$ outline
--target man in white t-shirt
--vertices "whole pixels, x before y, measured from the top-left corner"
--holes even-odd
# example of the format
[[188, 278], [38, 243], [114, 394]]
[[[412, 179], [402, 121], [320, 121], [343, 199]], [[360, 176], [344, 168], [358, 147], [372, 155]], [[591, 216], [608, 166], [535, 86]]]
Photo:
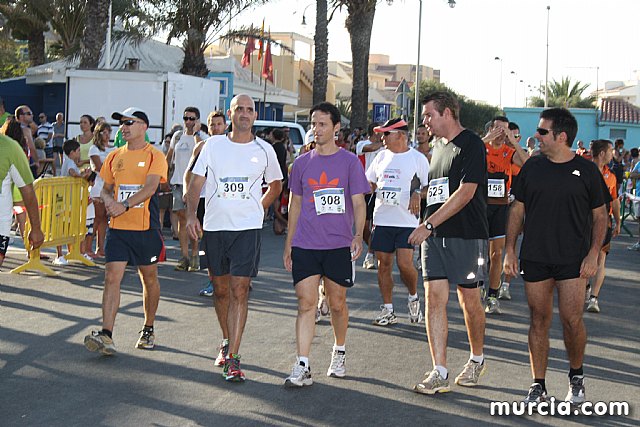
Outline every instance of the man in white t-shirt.
[[[228, 113], [233, 127], [228, 135], [212, 136], [204, 146], [193, 169], [187, 195], [187, 228], [191, 239], [197, 239], [204, 229], [202, 248], [206, 257], [210, 275], [214, 282], [214, 305], [221, 328], [228, 331], [228, 340], [225, 360], [223, 376], [228, 381], [244, 381], [245, 376], [240, 367], [239, 347], [247, 317], [249, 290], [252, 278], [257, 276], [260, 254], [262, 225], [265, 211], [281, 192], [283, 178], [275, 152], [270, 144], [253, 136], [252, 127], [257, 115], [254, 102], [250, 96], [242, 94], [233, 97]], [[206, 189], [204, 222], [201, 227], [196, 215], [200, 192], [206, 181]], [[262, 194], [262, 180], [269, 184], [266, 193]]]
[[[365, 171], [367, 171], [376, 155], [384, 149], [380, 134], [374, 132], [374, 128], [380, 123], [373, 123], [369, 125], [368, 131], [369, 139], [359, 141], [356, 146], [356, 153], [358, 157], [363, 165]], [[363, 235], [363, 240], [368, 244], [368, 250], [363, 263], [363, 268], [368, 269], [376, 269], [376, 262], [374, 252], [370, 245], [371, 241], [371, 235], [373, 214], [376, 197], [375, 191], [365, 195], [366, 211], [366, 220]]]
[[[176, 271], [196, 271], [200, 270], [197, 239], [191, 239], [187, 236], [186, 225], [187, 220], [185, 211], [184, 190], [183, 178], [188, 167], [195, 145], [207, 137], [201, 133], [200, 113], [197, 107], [186, 107], [183, 115], [184, 125], [184, 131], [175, 132], [172, 138], [169, 149], [166, 155], [168, 166], [174, 165], [174, 171], [170, 181], [173, 195], [173, 210], [178, 216], [178, 234], [181, 252], [181, 258], [175, 268]], [[191, 243], [191, 256], [188, 250]]]
[[384, 125], [374, 128], [374, 132], [381, 135], [385, 149], [377, 154], [365, 174], [376, 194], [371, 245], [378, 261], [378, 282], [383, 301], [380, 313], [373, 319], [373, 325], [386, 326], [397, 323], [392, 301], [394, 283], [392, 276], [394, 252], [402, 280], [409, 292], [408, 302], [409, 316], [412, 323], [419, 323], [423, 317], [417, 292], [418, 273], [413, 262], [414, 246], [408, 243], [408, 237], [419, 223], [421, 188], [428, 188], [429, 163], [425, 156], [408, 146], [408, 125], [402, 118], [388, 120]]

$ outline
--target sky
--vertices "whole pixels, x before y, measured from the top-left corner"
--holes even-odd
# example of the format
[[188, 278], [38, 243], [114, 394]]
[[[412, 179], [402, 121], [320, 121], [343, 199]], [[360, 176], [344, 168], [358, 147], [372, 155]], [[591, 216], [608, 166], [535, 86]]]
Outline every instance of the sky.
[[[507, 107], [524, 107], [525, 98], [537, 94], [533, 87], [544, 86], [546, 58], [547, 15], [549, 19], [549, 81], [567, 76], [591, 85], [587, 91], [596, 90], [596, 78], [601, 89], [606, 81], [636, 80], [634, 70], [640, 70], [640, 51], [634, 44], [640, 40], [640, 26], [637, 21], [640, 11], [640, 0], [456, 0], [456, 8], [450, 8], [445, 0], [422, 0], [422, 25], [420, 63], [441, 70], [441, 81], [459, 93], [473, 99]], [[417, 63], [419, 0], [395, 0], [391, 6], [385, 1], [378, 2], [374, 23], [370, 52], [390, 55], [390, 63]], [[264, 17], [266, 28], [274, 32], [296, 32], [313, 38], [315, 23], [315, 1], [274, 0], [240, 15], [234, 22], [235, 26], [249, 25], [260, 26]], [[345, 10], [335, 14], [329, 26], [329, 60], [351, 61], [349, 35], [344, 26]], [[304, 8], [307, 26], [301, 25]]]

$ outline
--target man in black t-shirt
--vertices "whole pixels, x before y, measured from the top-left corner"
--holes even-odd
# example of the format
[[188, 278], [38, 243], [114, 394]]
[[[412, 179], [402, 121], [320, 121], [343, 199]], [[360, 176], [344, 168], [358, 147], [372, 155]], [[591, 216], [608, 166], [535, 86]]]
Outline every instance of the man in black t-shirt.
[[483, 350], [485, 326], [485, 313], [480, 299], [479, 282], [486, 280], [487, 241], [488, 237], [487, 204], [487, 169], [484, 143], [477, 135], [461, 126], [459, 119], [459, 103], [450, 93], [436, 92], [423, 99], [424, 123], [433, 134], [441, 138], [434, 143], [427, 193], [426, 221], [418, 226], [409, 237], [409, 243], [413, 245], [422, 244], [424, 281], [426, 292], [427, 335], [434, 367], [421, 383], [414, 386], [414, 391], [425, 394], [432, 394], [450, 391], [446, 361], [446, 346], [448, 334], [446, 305], [448, 301], [450, 284], [457, 285], [458, 298], [464, 313], [465, 322], [470, 343], [471, 357], [455, 380], [456, 384], [463, 386], [475, 386], [485, 370]]
[[577, 121], [568, 110], [560, 108], [543, 110], [535, 136], [540, 143], [541, 156], [532, 157], [522, 168], [517, 185], [514, 189], [515, 200], [512, 204], [508, 220], [504, 266], [505, 274], [517, 275], [518, 269], [515, 247], [518, 234], [524, 228], [523, 240], [520, 253], [520, 272], [525, 282], [525, 289], [530, 310], [529, 347], [531, 366], [534, 380], [524, 401], [538, 404], [547, 399], [545, 379], [549, 350], [549, 331], [552, 319], [554, 287], [558, 292], [558, 308], [563, 327], [563, 334], [570, 365], [569, 377], [570, 387], [565, 400], [578, 405], [585, 401], [583, 362], [586, 340], [586, 332], [583, 321], [583, 304], [586, 279], [596, 274], [598, 256], [605, 234], [606, 220], [601, 175], [594, 163], [574, 154], [570, 149], [577, 132]]

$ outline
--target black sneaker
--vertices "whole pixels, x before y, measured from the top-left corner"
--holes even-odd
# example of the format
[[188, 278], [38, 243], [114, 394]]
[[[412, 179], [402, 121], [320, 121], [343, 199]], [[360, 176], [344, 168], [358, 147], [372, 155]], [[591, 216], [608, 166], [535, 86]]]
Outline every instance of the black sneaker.
[[536, 404], [547, 401], [547, 393], [543, 389], [541, 384], [537, 383], [533, 383], [530, 387], [527, 395], [523, 401], [523, 403], [527, 404], [531, 403]]

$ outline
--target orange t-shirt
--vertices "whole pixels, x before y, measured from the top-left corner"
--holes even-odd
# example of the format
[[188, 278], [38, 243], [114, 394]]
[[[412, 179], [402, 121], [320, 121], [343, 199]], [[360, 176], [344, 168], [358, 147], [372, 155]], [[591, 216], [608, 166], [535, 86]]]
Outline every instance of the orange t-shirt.
[[510, 188], [510, 181], [513, 157], [515, 153], [515, 149], [509, 147], [505, 144], [498, 148], [493, 148], [489, 143], [485, 143], [487, 168], [489, 183], [489, 193], [488, 204], [495, 204], [504, 205], [508, 204], [508, 196]]
[[[618, 196], [617, 191], [617, 183], [616, 179], [615, 174], [611, 172], [606, 164], [601, 172], [603, 176], [606, 185], [608, 189], [613, 200], [617, 199]], [[609, 215], [613, 215], [613, 204], [610, 204]]]
[[[100, 171], [100, 175], [106, 184], [115, 185], [115, 192], [114, 197], [117, 201], [122, 202], [136, 193], [144, 186], [148, 175], [159, 175], [162, 182], [166, 182], [168, 166], [164, 154], [148, 143], [144, 148], [137, 150], [128, 150], [128, 144], [113, 151], [106, 158]], [[158, 197], [156, 192], [151, 198], [136, 206], [131, 206], [128, 211], [117, 217], [112, 217], [110, 221], [110, 228], [124, 230], [142, 231], [159, 228], [159, 218]]]

